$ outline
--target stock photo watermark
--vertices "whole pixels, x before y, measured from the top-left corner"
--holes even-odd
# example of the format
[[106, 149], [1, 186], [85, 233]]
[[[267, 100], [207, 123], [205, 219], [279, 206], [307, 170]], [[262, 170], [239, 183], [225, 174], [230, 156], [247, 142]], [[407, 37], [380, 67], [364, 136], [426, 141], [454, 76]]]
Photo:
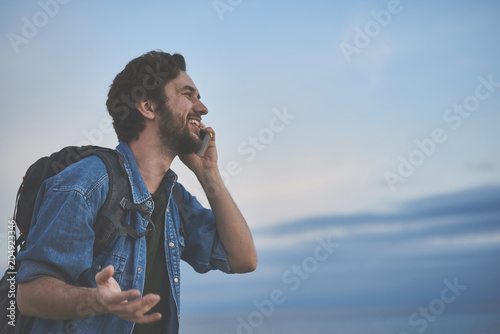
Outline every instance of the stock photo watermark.
[[371, 44], [373, 40], [377, 38], [385, 28], [389, 26], [395, 16], [403, 12], [403, 6], [399, 0], [389, 0], [385, 9], [383, 9], [376, 11], [374, 10], [370, 11], [371, 20], [365, 22], [362, 27], [356, 26], [353, 29], [354, 35], [351, 42], [342, 41], [339, 45], [339, 47], [346, 60], [349, 64], [352, 62], [352, 58], [355, 54], [358, 55]]
[[7, 292], [7, 297], [9, 301], [9, 306], [7, 307], [7, 311], [6, 315], [9, 320], [7, 325], [14, 327], [16, 326], [16, 298], [17, 290], [16, 277], [17, 273], [16, 268], [16, 252], [17, 254], [16, 245], [16, 228], [14, 220], [8, 220], [7, 245], [7, 270], [6, 275], [8, 276], [7, 281], [9, 284], [9, 288]]
[[[288, 111], [288, 109], [285, 105], [281, 110], [277, 108], [272, 109], [273, 116], [270, 119], [267, 126], [261, 128], [253, 134], [248, 136], [239, 143], [236, 147], [237, 152], [242, 159], [232, 159], [220, 168], [220, 175], [225, 186], [228, 187], [233, 177], [240, 175], [244, 171], [244, 167], [255, 161], [259, 153], [267, 149], [275, 139], [278, 134], [283, 132], [290, 125], [297, 115]], [[198, 195], [206, 194], [207, 198], [216, 197], [218, 193], [218, 187], [211, 187], [209, 183], [204, 190], [199, 183], [190, 192], [196, 196], [202, 205], [208, 204], [204, 197]]]
[[[227, 188], [233, 177], [240, 175], [244, 170], [245, 166], [255, 161], [260, 153], [267, 149], [279, 134], [285, 131], [288, 126], [296, 119], [297, 115], [291, 112], [285, 106], [280, 109], [276, 108], [272, 108], [272, 115], [268, 122], [268, 125], [261, 128], [253, 134], [249, 135], [236, 146], [236, 150], [241, 159], [233, 159], [224, 164], [220, 170], [220, 174], [224, 184]], [[112, 121], [107, 117], [100, 120], [98, 127], [89, 130], [84, 128], [81, 132], [85, 139], [79, 143], [79, 146], [90, 145], [98, 146], [103, 142], [105, 135], [114, 133]], [[118, 99], [112, 102], [112, 112], [119, 113], [121, 118], [127, 117], [132, 107], [130, 97], [135, 93], [131, 92], [131, 95], [125, 95]], [[208, 185], [204, 190], [199, 183], [191, 191], [193, 195], [206, 194], [208, 198], [217, 196], [218, 188]], [[152, 87], [147, 85], [143, 85], [132, 90], [138, 92], [145, 88]], [[203, 206], [209, 204], [205, 200], [203, 196], [197, 196]], [[150, 74], [158, 80], [158, 73], [154, 73], [151, 68]], [[149, 77], [145, 77], [145, 82], [149, 81]], [[189, 217], [191, 212], [185, 213]]]
[[22, 25], [19, 33], [9, 32], [7, 36], [11, 46], [16, 54], [19, 52], [20, 45], [26, 45], [31, 40], [37, 36], [40, 30], [48, 24], [50, 20], [54, 18], [60, 11], [62, 5], [68, 4], [71, 0], [41, 0], [37, 2], [40, 9], [31, 15], [22, 17], [21, 19]]
[[[436, 298], [430, 301], [426, 307], [419, 307], [417, 311], [411, 314], [408, 319], [409, 323], [412, 327], [417, 327], [417, 333], [423, 333], [428, 328], [429, 324], [435, 322], [438, 316], [444, 313], [447, 305], [454, 303], [457, 299], [469, 286], [459, 284], [458, 277], [455, 277], [452, 284], [447, 278], [443, 282], [445, 286], [441, 291], [439, 298]], [[410, 334], [408, 331], [402, 331], [398, 334]]]
[[[251, 163], [256, 159], [260, 152], [264, 151], [275, 139], [277, 134], [282, 133], [292, 122], [296, 118], [296, 114], [291, 113], [285, 105], [282, 109], [274, 108], [272, 111], [273, 116], [271, 117], [267, 126], [260, 129], [254, 134], [250, 135], [239, 143], [236, 147], [237, 152], [246, 163]], [[99, 146], [103, 142], [105, 135], [114, 133], [112, 120], [106, 117], [99, 122], [98, 127], [89, 130], [84, 128], [81, 132], [85, 139], [80, 142], [78, 146], [91, 145]], [[226, 186], [230, 183], [231, 178], [242, 173], [244, 163], [235, 159], [227, 162], [221, 170], [221, 176]], [[126, 117], [130, 111], [130, 96], [126, 95], [112, 103], [112, 112], [121, 113], [120, 117]]]
[[[275, 139], [276, 135], [284, 131], [292, 122], [296, 118], [295, 114], [289, 112], [285, 105], [281, 110], [274, 108], [272, 111], [273, 115], [270, 119], [267, 127], [263, 127], [254, 134], [248, 136], [237, 145], [237, 152], [244, 160], [244, 162], [234, 159], [227, 162], [220, 172], [223, 181], [225, 186], [229, 186], [232, 178], [241, 174], [244, 169], [243, 167], [254, 161], [261, 152], [268, 148]], [[218, 194], [211, 193], [209, 188], [208, 190], [207, 197], [215, 196]]]
[[225, 13], [229, 12], [233, 12], [235, 9], [237, 7], [243, 3], [243, 0], [214, 0], [212, 3], [215, 10], [220, 20], [223, 21]]
[[[414, 142], [416, 148], [406, 155], [398, 155], [399, 164], [396, 171], [386, 171], [383, 176], [388, 186], [392, 192], [396, 191], [396, 185], [406, 182], [406, 179], [413, 175], [418, 167], [422, 166], [437, 150], [439, 145], [447, 141], [448, 137], [446, 130], [441, 127], [437, 127], [432, 130], [429, 136], [423, 139], [415, 139]], [[468, 119], [473, 113], [479, 109], [481, 102], [485, 101], [500, 88], [500, 82], [494, 81], [492, 73], [487, 76], [478, 76], [479, 83], [476, 87], [473, 93], [465, 97], [461, 103], [455, 103], [452, 107], [445, 110], [442, 116], [443, 121], [455, 131], [461, 127], [465, 119]]]
[[250, 163], [254, 161], [258, 154], [258, 152], [265, 150], [275, 139], [275, 135], [284, 131], [296, 117], [296, 115], [289, 112], [285, 106], [280, 110], [275, 107], [272, 111], [273, 115], [269, 121], [268, 127], [263, 127], [254, 135], [250, 135], [237, 146], [237, 151], [241, 156], [245, 156], [245, 160]]
[[[295, 264], [281, 274], [281, 282], [287, 286], [287, 289], [274, 288], [269, 294], [269, 297], [261, 300], [254, 300], [252, 303], [255, 309], [244, 317], [240, 316], [236, 318], [237, 323], [236, 334], [252, 334], [255, 330], [263, 325], [266, 319], [270, 318], [274, 313], [277, 307], [285, 303], [287, 299], [287, 294], [295, 291], [299, 289], [303, 282], [310, 278], [319, 268], [321, 263], [326, 262], [335, 252], [341, 245], [332, 241], [332, 235], [325, 238], [316, 238], [317, 244], [314, 249], [312, 256], [305, 257], [299, 264]], [[231, 334], [227, 332], [223, 334]]]

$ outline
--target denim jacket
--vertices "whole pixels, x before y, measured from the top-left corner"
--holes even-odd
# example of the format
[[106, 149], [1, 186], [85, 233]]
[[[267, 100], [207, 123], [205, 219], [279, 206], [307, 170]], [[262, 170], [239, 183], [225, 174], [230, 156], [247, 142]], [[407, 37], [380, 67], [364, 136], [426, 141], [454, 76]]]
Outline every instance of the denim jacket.
[[[116, 271], [113, 276], [123, 291], [133, 289], [143, 291], [146, 263], [146, 242], [145, 237], [135, 240], [129, 237], [117, 237], [99, 256], [93, 257], [94, 224], [99, 209], [105, 201], [109, 187], [108, 176], [104, 163], [97, 156], [91, 156], [71, 165], [60, 173], [44, 182], [37, 197], [26, 250], [19, 253], [17, 259], [20, 265], [16, 280], [21, 283], [45, 276], [53, 276], [73, 286], [96, 287], [94, 275], [111, 263]], [[230, 272], [226, 252], [218, 236], [214, 217], [211, 210], [205, 209], [181, 184], [185, 206], [189, 207], [189, 221], [184, 224], [185, 239], [179, 234], [180, 222], [178, 210], [171, 189], [177, 181], [177, 175], [169, 169], [165, 177], [165, 185], [168, 201], [165, 217], [165, 251], [172, 294], [179, 314], [180, 310], [180, 258], [186, 261], [198, 272], [203, 273], [213, 269]], [[77, 306], [77, 311], [83, 318], [64, 321], [36, 319], [31, 333], [132, 333], [134, 323], [122, 319], [112, 314], [96, 315], [96, 303], [91, 299]], [[145, 185], [132, 152], [126, 143], [122, 142], [117, 146], [117, 150], [125, 159], [125, 167], [131, 183], [132, 193], [131, 201], [137, 204], [141, 203], [153, 208], [152, 196]], [[140, 233], [146, 229], [148, 222], [138, 212], [128, 212], [125, 220]]]

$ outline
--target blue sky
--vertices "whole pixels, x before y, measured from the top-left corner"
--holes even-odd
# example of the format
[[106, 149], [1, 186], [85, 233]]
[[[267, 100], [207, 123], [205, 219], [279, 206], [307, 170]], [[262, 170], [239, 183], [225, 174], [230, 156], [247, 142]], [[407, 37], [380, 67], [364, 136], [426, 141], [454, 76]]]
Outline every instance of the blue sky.
[[[453, 214], [455, 201], [496, 198], [500, 184], [499, 115], [500, 99], [500, 3], [496, 1], [282, 1], [198, 1], [194, 2], [68, 1], [0, 1], [0, 70], [2, 145], [0, 208], [5, 219], [11, 215], [15, 194], [25, 170], [33, 161], [64, 146], [88, 143], [113, 147], [117, 139], [107, 124], [105, 101], [110, 82], [129, 60], [153, 49], [184, 54], [188, 71], [197, 85], [210, 113], [203, 120], [217, 131], [221, 171], [226, 172], [227, 185], [248, 220], [260, 248], [262, 269], [247, 277], [227, 278], [236, 284], [249, 284], [257, 292], [259, 282], [280, 282], [279, 272], [309, 256], [311, 249], [298, 248], [292, 253], [289, 248], [305, 234], [311, 245], [328, 231], [338, 229], [352, 236], [357, 228], [384, 232], [384, 238], [371, 235], [373, 244], [382, 245], [421, 232], [411, 224], [422, 224], [438, 246], [430, 257], [415, 239], [412, 248], [396, 241], [393, 246], [400, 257], [402, 271], [417, 257], [428, 274], [456, 250], [456, 242], [468, 243], [462, 254], [471, 259], [480, 254], [485, 261], [478, 272], [498, 278], [498, 271], [493, 272], [491, 256], [498, 255], [499, 216], [482, 221], [482, 209], [474, 210], [474, 218]], [[438, 207], [450, 204], [449, 219], [432, 216], [415, 218], [411, 214], [426, 201]], [[177, 161], [173, 165], [183, 183], [205, 202], [194, 176]], [[389, 254], [383, 252], [370, 263], [360, 255], [348, 255], [346, 262], [370, 265], [382, 274]], [[188, 292], [198, 284], [211, 284], [219, 280], [217, 274], [201, 277], [186, 271], [184, 288]], [[452, 273], [431, 274], [421, 290], [429, 292]], [[397, 234], [373, 217], [394, 218], [406, 235]], [[478, 218], [479, 233], [469, 224], [456, 236], [455, 220], [466, 219], [473, 225]], [[186, 291], [184, 304], [188, 312], [203, 311], [193, 306], [195, 298]], [[352, 281], [360, 272], [345, 266], [345, 282]], [[360, 251], [370, 246], [355, 238], [346, 242]], [[308, 228], [313, 219], [324, 219], [325, 229]], [[335, 270], [329, 266], [321, 277], [335, 277]], [[390, 278], [375, 275], [377, 282], [390, 282]], [[329, 280], [316, 278], [318, 286], [328, 285]], [[456, 275], [466, 267], [456, 264]], [[298, 235], [288, 235], [296, 225]], [[274, 263], [288, 264], [272, 270]], [[490, 197], [479, 196], [486, 189]], [[407, 300], [416, 301], [413, 293]]]

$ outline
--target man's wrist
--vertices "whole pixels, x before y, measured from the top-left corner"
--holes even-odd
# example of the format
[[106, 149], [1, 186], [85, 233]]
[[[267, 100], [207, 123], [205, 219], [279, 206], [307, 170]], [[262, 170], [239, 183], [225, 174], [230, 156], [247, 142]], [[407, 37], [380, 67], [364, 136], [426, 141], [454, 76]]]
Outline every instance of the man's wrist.
[[87, 301], [93, 303], [93, 308], [97, 315], [100, 315], [110, 313], [103, 301], [99, 293], [98, 288], [93, 288], [91, 294], [91, 298]]
[[211, 184], [215, 182], [222, 182], [222, 179], [219, 171], [218, 168], [212, 168], [210, 169], [206, 169], [199, 173], [198, 173], [197, 177], [202, 186], [205, 184]]
[[224, 183], [218, 169], [214, 168], [215, 169], [206, 170], [201, 174], [197, 176], [197, 177], [205, 192], [208, 198], [216, 196], [219, 192], [222, 186], [224, 188]]

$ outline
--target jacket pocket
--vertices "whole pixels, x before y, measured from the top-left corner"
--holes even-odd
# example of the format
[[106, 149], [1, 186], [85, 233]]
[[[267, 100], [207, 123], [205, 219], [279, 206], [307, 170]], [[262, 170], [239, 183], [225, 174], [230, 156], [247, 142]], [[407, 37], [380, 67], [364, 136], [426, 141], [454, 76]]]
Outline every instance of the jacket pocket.
[[127, 258], [124, 254], [118, 253], [116, 252], [112, 253], [104, 252], [93, 259], [93, 263], [91, 268], [91, 272], [95, 275], [96, 274], [109, 265], [113, 265], [114, 271], [113, 278], [120, 284], [124, 270]]

